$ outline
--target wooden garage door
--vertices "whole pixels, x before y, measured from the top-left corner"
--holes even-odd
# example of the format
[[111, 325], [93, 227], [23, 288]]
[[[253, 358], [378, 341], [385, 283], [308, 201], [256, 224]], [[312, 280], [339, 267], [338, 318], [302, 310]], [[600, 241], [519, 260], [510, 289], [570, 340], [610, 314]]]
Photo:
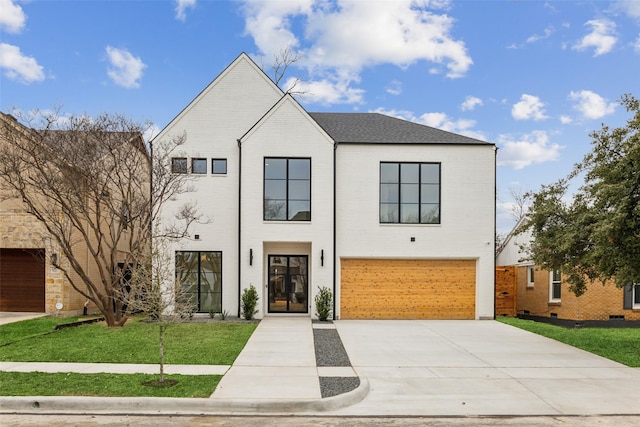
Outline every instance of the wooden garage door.
[[475, 286], [476, 262], [472, 260], [400, 260], [378, 259], [341, 259], [341, 274], [340, 311], [342, 319], [475, 319]]
[[43, 261], [44, 250], [39, 249], [0, 249], [0, 311], [31, 312], [45, 312], [45, 269]]

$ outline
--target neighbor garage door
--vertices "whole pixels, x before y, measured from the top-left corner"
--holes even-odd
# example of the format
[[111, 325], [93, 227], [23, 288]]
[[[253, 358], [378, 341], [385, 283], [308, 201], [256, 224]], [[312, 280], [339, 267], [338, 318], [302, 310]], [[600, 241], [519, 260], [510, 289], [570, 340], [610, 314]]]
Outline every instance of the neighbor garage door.
[[0, 249], [0, 311], [31, 312], [45, 312], [45, 269], [43, 261], [44, 251], [39, 249]]
[[342, 319], [475, 319], [475, 304], [476, 262], [472, 260], [416, 260], [362, 259], [341, 259], [341, 268], [340, 315]]

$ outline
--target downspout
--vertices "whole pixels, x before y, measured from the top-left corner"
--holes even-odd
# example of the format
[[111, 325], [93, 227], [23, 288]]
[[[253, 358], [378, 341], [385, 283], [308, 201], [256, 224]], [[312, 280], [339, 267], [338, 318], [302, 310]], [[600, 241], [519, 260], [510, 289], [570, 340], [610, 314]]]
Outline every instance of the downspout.
[[337, 247], [336, 240], [337, 233], [336, 226], [336, 163], [336, 158], [338, 143], [334, 141], [333, 162], [333, 319], [336, 320], [336, 288], [337, 284], [336, 277], [337, 260], [336, 247]]
[[238, 174], [238, 300], [238, 318], [242, 317], [241, 316], [241, 206], [242, 208], [241, 199], [241, 190], [242, 168], [242, 158], [241, 139], [237, 139], [238, 149], [239, 149]]
[[497, 210], [496, 206], [497, 202], [497, 161], [498, 147], [494, 145], [494, 205], [493, 203], [494, 211], [494, 227], [493, 250], [493, 266], [494, 278], [493, 283], [494, 313], [493, 317], [495, 321], [496, 315], [496, 297], [497, 299], [496, 290], [496, 282], [497, 278], [496, 271], [496, 247], [497, 225]]

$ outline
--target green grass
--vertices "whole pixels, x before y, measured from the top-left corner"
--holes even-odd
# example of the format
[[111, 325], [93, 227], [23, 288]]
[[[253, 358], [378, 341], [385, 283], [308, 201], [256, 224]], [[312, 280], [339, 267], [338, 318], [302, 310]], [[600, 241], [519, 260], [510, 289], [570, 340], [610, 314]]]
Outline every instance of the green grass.
[[[31, 362], [110, 363], [159, 363], [158, 335], [159, 329], [156, 323], [143, 322], [143, 317], [129, 319], [124, 327], [109, 328], [102, 322], [54, 330], [57, 324], [75, 322], [78, 318], [39, 318], [0, 326], [0, 361]], [[160, 388], [143, 385], [145, 381], [158, 380], [158, 375], [134, 374], [95, 374], [24, 372], [0, 372], [0, 395], [11, 396], [139, 396], [162, 397], [210, 397], [222, 376], [165, 375], [166, 379], [177, 380], [176, 386]], [[188, 364], [231, 365], [239, 354], [257, 326], [255, 322], [186, 322], [171, 324], [167, 327], [164, 338], [165, 364]]]
[[[142, 318], [134, 318], [128, 321], [124, 327], [109, 328], [102, 322], [66, 328], [53, 332], [51, 321], [61, 319], [44, 319], [31, 320], [0, 326], [0, 336], [3, 344], [0, 348], [0, 361], [33, 362], [37, 361], [48, 362], [121, 363], [158, 363], [158, 324], [142, 322]], [[231, 365], [238, 355], [258, 324], [251, 322], [183, 322], [169, 325], [165, 333], [165, 364], [190, 364]]]
[[77, 317], [63, 318], [57, 318], [43, 317], [34, 319], [12, 323], [0, 326], [0, 346], [23, 339], [24, 339], [48, 333], [53, 332], [55, 327], [59, 324], [73, 323], [79, 319]]
[[497, 321], [513, 326], [550, 338], [607, 358], [631, 367], [640, 367], [640, 328], [566, 328], [549, 324], [516, 318], [500, 317]]
[[0, 372], [0, 395], [11, 396], [109, 396], [190, 397], [207, 398], [212, 394], [222, 376], [165, 375], [165, 379], [177, 380], [177, 384], [171, 387], [165, 387], [161, 388], [142, 385], [143, 382], [157, 379], [158, 375], [136, 374], [94, 374], [25, 372]]

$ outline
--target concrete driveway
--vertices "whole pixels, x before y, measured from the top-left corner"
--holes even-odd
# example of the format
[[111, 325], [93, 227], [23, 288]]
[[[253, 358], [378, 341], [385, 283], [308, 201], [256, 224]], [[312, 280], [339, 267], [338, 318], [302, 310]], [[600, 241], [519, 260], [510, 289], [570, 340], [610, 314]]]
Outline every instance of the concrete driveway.
[[508, 415], [555, 415], [640, 414], [640, 371], [558, 342], [494, 321], [342, 321], [335, 322], [355, 372], [369, 380], [370, 392], [361, 402], [335, 412], [341, 415], [415, 415], [421, 416]]

